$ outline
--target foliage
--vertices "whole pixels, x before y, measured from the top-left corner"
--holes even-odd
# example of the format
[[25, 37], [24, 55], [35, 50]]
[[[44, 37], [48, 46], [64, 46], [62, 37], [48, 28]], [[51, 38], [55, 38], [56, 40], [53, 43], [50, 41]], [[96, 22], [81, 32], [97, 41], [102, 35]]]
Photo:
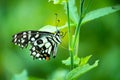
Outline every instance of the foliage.
[[[94, 64], [90, 65], [87, 63], [78, 67], [77, 67], [68, 73], [66, 77], [66, 80], [70, 80], [75, 79], [79, 77], [83, 74], [94, 68], [98, 66], [98, 60], [96, 60]], [[82, 62], [82, 61], [81, 60], [81, 62]]]
[[115, 12], [120, 10], [120, 5], [114, 5], [116, 6], [112, 6], [99, 9], [92, 11], [88, 13], [87, 13], [82, 22], [82, 24], [86, 23], [87, 22], [101, 17]]
[[28, 80], [27, 73], [27, 71], [25, 70], [19, 74], [14, 75], [12, 79], [13, 80]]
[[[78, 15], [77, 11], [77, 7], [75, 5], [75, 0], [68, 0], [70, 1], [66, 2], [66, 4], [64, 4], [68, 19], [68, 29], [69, 37], [68, 35], [69, 39], [69, 51], [70, 57], [66, 60], [61, 61], [64, 63], [62, 64], [69, 65], [70, 65], [72, 69], [67, 75], [66, 79], [68, 80], [75, 79], [84, 73], [85, 73], [90, 70], [97, 66], [98, 66], [98, 61], [97, 59], [93, 65], [90, 65], [87, 63], [89, 59], [92, 56], [90, 56], [83, 58], [79, 59], [75, 54], [75, 49], [73, 48], [79, 48], [76, 45], [76, 43], [79, 43], [79, 40], [77, 40], [78, 33], [80, 36], [80, 29], [82, 24], [95, 19], [109, 14], [117, 11], [120, 10], [120, 6], [119, 5], [115, 6], [109, 7], [104, 8], [92, 11], [88, 13], [85, 13], [84, 10], [84, 0], [79, 1], [81, 2], [80, 7], [80, 12]], [[73, 35], [72, 33], [71, 35], [70, 27], [70, 23], [71, 25], [70, 19], [72, 20], [76, 27], [75, 33]], [[74, 69], [74, 65], [79, 65], [75, 68]], [[72, 35], [75, 37], [73, 38], [72, 39]], [[78, 16], [79, 14], [79, 18], [78, 20]], [[77, 64], [80, 63], [80, 65]]]

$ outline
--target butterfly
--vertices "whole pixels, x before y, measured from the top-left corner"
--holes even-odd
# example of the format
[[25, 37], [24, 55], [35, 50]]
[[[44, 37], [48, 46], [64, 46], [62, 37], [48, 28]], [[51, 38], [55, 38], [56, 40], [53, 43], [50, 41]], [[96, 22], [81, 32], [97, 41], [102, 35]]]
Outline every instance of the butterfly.
[[16, 45], [17, 45], [22, 48], [26, 48], [28, 45], [29, 44], [31, 45], [30, 50], [31, 53], [29, 54], [34, 57], [32, 58], [34, 59], [45, 60], [49, 60], [51, 55], [52, 55], [54, 59], [56, 57], [57, 49], [58, 46], [61, 42], [61, 36], [62, 36], [60, 31], [58, 30], [57, 29], [54, 33], [45, 31], [41, 31], [27, 30], [29, 31], [24, 31], [16, 34], [12, 36], [14, 37], [13, 38], [12, 42]]

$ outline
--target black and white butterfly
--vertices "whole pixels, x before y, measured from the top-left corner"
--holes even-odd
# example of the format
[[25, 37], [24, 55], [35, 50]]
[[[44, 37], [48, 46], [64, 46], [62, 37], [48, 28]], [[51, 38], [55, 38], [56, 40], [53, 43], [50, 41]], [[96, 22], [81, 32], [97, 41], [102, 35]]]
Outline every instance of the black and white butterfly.
[[33, 55], [33, 59], [45, 60], [49, 60], [50, 59], [50, 55], [52, 55], [54, 57], [56, 56], [58, 44], [62, 43], [61, 42], [61, 34], [59, 30], [58, 30], [55, 32], [54, 33], [45, 31], [36, 31], [31, 30], [27, 31], [24, 31], [17, 34], [13, 35], [13, 39], [12, 42], [16, 45], [21, 46], [19, 47], [24, 48], [28, 46], [29, 43], [31, 46], [30, 50], [31, 54], [32, 57]]

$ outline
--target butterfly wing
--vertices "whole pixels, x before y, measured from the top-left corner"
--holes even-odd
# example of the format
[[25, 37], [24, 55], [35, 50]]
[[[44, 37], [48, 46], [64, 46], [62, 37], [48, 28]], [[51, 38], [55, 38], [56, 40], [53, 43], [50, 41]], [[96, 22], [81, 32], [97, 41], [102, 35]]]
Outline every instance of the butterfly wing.
[[54, 44], [54, 47], [52, 51], [53, 58], [57, 57], [56, 56], [57, 51], [58, 47], [58, 44]]
[[40, 31], [33, 31], [29, 30], [31, 31], [24, 31], [17, 34], [13, 35], [13, 40], [12, 41], [14, 44], [19, 46], [23, 48], [26, 47], [27, 47], [28, 43], [32, 43], [33, 42], [39, 38], [43, 37], [45, 35], [52, 35], [52, 33]]
[[31, 56], [33, 56], [33, 59], [45, 60], [49, 60], [50, 58], [50, 53], [49, 55], [48, 50], [51, 48], [47, 49], [43, 49], [46, 47], [44, 46], [41, 47], [37, 46], [32, 46], [30, 50], [31, 52]]
[[53, 37], [47, 37], [47, 39], [51, 45], [52, 47], [51, 52], [53, 57], [55, 58], [57, 50], [57, 46], [59, 44], [54, 40], [55, 38], [54, 37], [56, 36], [51, 36]]
[[28, 43], [29, 39], [28, 41], [28, 36], [26, 31], [19, 33], [13, 36], [13, 40], [12, 41], [14, 44], [19, 46], [23, 48], [23, 47], [27, 47]]
[[46, 35], [46, 37], [44, 34], [44, 36], [38, 39], [31, 43], [32, 46], [30, 50], [31, 52], [31, 56], [33, 56], [33, 60], [35, 58], [41, 60], [49, 60], [51, 51], [52, 50], [52, 46], [48, 40], [47, 39], [48, 36], [50, 36], [50, 35]]
[[55, 57], [56, 55], [57, 50], [57, 46], [60, 42], [59, 36], [53, 33], [41, 31], [24, 31], [22, 32], [21, 32], [13, 36], [13, 43], [23, 48], [26, 47], [27, 47], [28, 43], [30, 43], [32, 47], [30, 48], [31, 54], [32, 57], [33, 55], [33, 59], [45, 60], [49, 60], [50, 59], [50, 55], [52, 52], [52, 56]]
[[38, 39], [32, 43], [32, 47], [33, 45], [34, 47], [30, 49], [31, 53], [31, 54], [33, 57], [34, 58], [38, 58], [40, 60], [49, 60], [50, 56], [51, 53], [53, 57], [55, 57], [57, 52], [57, 48], [59, 41], [56, 39], [60, 37], [55, 38], [57, 37], [53, 34], [54, 35], [45, 35], [42, 37]]

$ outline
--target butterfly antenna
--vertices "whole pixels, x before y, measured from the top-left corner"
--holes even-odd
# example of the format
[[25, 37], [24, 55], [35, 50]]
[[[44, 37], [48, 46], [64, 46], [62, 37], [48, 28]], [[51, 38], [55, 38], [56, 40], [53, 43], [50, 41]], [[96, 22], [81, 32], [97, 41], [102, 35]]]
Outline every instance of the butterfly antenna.
[[59, 18], [58, 20], [58, 15], [59, 14], [55, 13], [56, 18], [55, 22], [56, 20], [55, 25], [56, 23], [56, 30], [58, 30], [58, 28], [57, 28], [60, 22]]

